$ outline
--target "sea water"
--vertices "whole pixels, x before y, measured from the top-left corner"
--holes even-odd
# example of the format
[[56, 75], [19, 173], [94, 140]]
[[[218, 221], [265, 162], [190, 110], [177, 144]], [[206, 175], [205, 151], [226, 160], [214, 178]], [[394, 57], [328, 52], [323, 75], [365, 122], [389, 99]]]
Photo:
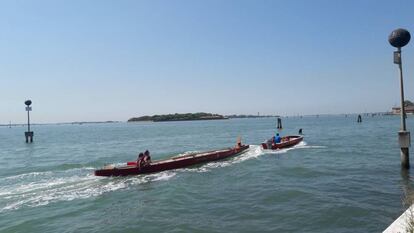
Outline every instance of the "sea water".
[[[106, 124], [93, 124], [33, 125], [34, 143], [25, 144], [24, 133], [25, 127], [0, 127], [0, 232], [341, 232], [381, 232], [405, 210], [402, 200], [412, 185], [410, 174], [401, 170], [397, 135], [400, 119], [396, 116], [364, 116], [361, 124], [354, 115], [343, 116], [317, 116], [283, 118], [284, 129], [280, 131], [281, 136], [295, 134], [302, 128], [305, 138], [303, 142], [292, 148], [273, 151], [262, 149], [259, 144], [276, 133], [276, 118], [238, 119], [209, 121], [120, 123]], [[122, 177], [94, 177], [93, 171], [107, 164], [121, 165], [136, 158], [138, 153], [149, 149], [154, 160], [186, 153], [233, 147], [239, 135], [244, 143], [252, 145], [249, 150], [236, 157], [193, 167], [145, 175]], [[414, 118], [408, 117], [407, 122], [409, 129], [413, 133]]]

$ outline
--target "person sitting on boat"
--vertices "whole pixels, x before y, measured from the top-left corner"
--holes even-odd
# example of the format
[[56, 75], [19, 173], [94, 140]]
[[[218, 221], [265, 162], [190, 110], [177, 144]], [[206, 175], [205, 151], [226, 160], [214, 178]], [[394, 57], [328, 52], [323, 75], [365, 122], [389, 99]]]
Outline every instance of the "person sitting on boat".
[[274, 140], [275, 143], [281, 143], [281, 136], [280, 138], [279, 133], [277, 133]]
[[285, 142], [289, 141], [289, 137], [282, 137], [281, 142]]
[[267, 147], [270, 148], [272, 147], [273, 144], [274, 146], [275, 142], [275, 137], [274, 135], [271, 139], [267, 140]]
[[139, 153], [137, 160], [137, 167], [141, 167], [142, 164], [143, 166], [143, 163], [144, 153], [140, 152], [142, 153]]
[[147, 150], [144, 152], [144, 155], [143, 160], [145, 165], [149, 165], [151, 162], [150, 152]]
[[141, 152], [142, 153], [139, 153], [137, 160], [137, 162], [141, 160], [144, 156], [145, 155]]

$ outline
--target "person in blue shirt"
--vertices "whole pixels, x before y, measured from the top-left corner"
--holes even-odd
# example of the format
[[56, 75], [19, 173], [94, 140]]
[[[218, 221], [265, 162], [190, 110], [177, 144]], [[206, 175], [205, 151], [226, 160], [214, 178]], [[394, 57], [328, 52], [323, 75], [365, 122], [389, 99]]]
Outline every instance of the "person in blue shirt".
[[279, 133], [277, 133], [275, 137], [275, 143], [280, 143], [281, 141], [281, 136], [280, 138]]

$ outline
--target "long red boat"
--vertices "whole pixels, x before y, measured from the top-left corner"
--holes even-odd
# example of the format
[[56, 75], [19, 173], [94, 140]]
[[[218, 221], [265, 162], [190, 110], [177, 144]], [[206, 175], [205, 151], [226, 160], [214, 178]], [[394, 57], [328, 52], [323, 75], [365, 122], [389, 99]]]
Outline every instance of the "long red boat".
[[208, 162], [227, 158], [236, 155], [240, 154], [249, 148], [249, 145], [240, 145], [231, 148], [219, 150], [197, 153], [178, 156], [167, 159], [160, 160], [151, 162], [150, 164], [141, 167], [137, 166], [136, 162], [128, 162], [126, 166], [118, 167], [111, 166], [107, 166], [101, 169], [95, 171], [95, 176], [122, 176], [144, 174], [148, 173], [152, 173], [181, 168], [188, 167], [194, 165]]
[[280, 143], [274, 143], [273, 144], [272, 139], [267, 140], [267, 141], [262, 143], [263, 150], [264, 149], [271, 149], [273, 150], [286, 148], [291, 147], [298, 144], [299, 143], [303, 140], [303, 136], [297, 135], [290, 135], [292, 136], [288, 136], [282, 137], [282, 139]]

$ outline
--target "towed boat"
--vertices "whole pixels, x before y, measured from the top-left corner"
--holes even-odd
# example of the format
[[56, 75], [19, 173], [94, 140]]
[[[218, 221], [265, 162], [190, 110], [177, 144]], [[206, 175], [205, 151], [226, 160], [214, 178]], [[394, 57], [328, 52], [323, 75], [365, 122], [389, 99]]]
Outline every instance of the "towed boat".
[[272, 139], [270, 139], [262, 143], [263, 150], [264, 149], [270, 149], [274, 150], [279, 149], [291, 147], [298, 144], [299, 143], [303, 140], [303, 136], [297, 135], [290, 135], [292, 136], [288, 136], [282, 137], [282, 139], [280, 143], [274, 143], [273, 144]]
[[149, 164], [145, 166], [137, 166], [137, 162], [128, 162], [126, 166], [117, 167], [111, 166], [107, 166], [101, 169], [95, 171], [95, 176], [119, 176], [136, 175], [143, 174], [152, 173], [181, 168], [188, 167], [194, 165], [223, 159], [240, 154], [249, 148], [249, 145], [241, 145], [241, 143], [234, 147], [220, 150], [189, 154], [173, 157], [172, 158], [154, 161]]

